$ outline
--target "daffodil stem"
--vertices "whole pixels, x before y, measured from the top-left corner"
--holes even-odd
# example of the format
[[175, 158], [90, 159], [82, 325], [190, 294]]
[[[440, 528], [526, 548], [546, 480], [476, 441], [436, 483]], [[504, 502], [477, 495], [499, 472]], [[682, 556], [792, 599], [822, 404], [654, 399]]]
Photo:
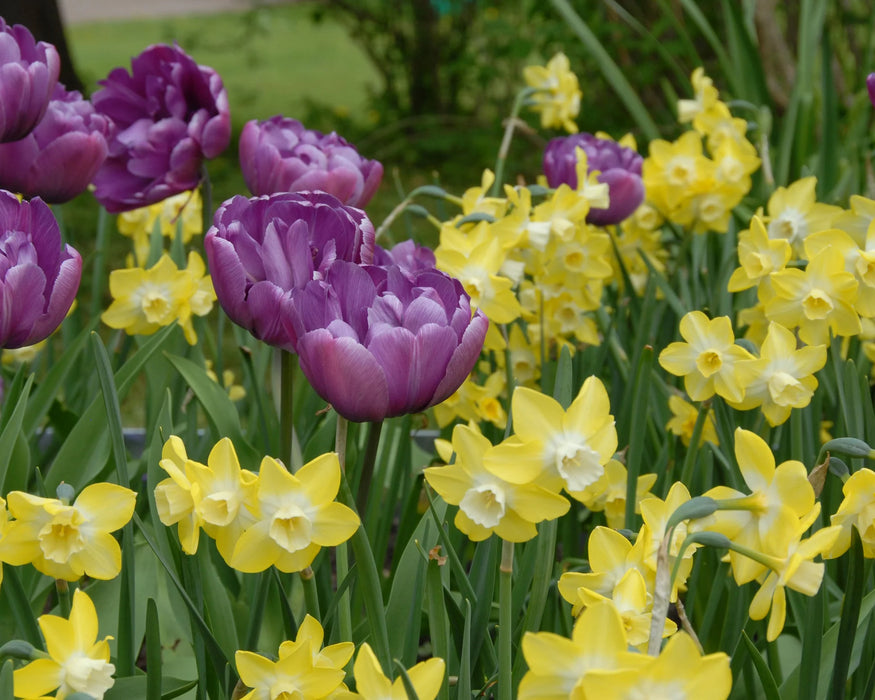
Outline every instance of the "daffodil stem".
[[701, 403], [699, 409], [690, 439], [689, 445], [684, 460], [681, 473], [681, 482], [685, 484], [691, 484], [696, 463], [697, 454], [701, 446], [701, 436], [704, 429], [709, 412], [711, 403], [709, 399]]
[[375, 421], [370, 424], [368, 435], [368, 439], [362, 464], [359, 481], [357, 500], [357, 507], [360, 515], [365, 513], [368, 499], [371, 495], [371, 483], [374, 472], [377, 453], [383, 422], [381, 421]]
[[501, 559], [499, 570], [499, 620], [498, 637], [499, 657], [498, 700], [511, 700], [513, 696], [512, 683], [512, 636], [513, 628], [511, 606], [512, 608], [512, 583], [514, 548], [513, 542], [503, 540]]
[[518, 115], [524, 103], [533, 93], [532, 88], [523, 88], [516, 96], [510, 115], [506, 121], [505, 129], [496, 162], [495, 171], [495, 180], [491, 191], [492, 196], [498, 196], [501, 190], [503, 184], [504, 170], [507, 157], [512, 140], [514, 131], [518, 121]]
[[652, 656], [659, 656], [662, 638], [670, 601], [672, 585], [669, 567], [669, 546], [674, 533], [674, 528], [670, 528], [665, 534], [658, 549], [657, 558], [657, 565], [654, 589], [650, 633], [648, 644], [647, 653]]
[[315, 576], [312, 568], [309, 566], [300, 572], [300, 576], [304, 590], [305, 602], [308, 613], [317, 620], [321, 620], [321, 614], [317, 586], [316, 588]]
[[[338, 622], [340, 630], [341, 641], [352, 641], [352, 628], [350, 596], [348, 590], [343, 593], [338, 602]], [[338, 414], [337, 421], [335, 446], [341, 470], [345, 472], [346, 466], [346, 460], [348, 429], [348, 423], [346, 419]], [[336, 578], [338, 588], [343, 582], [349, 573], [349, 559], [348, 546], [345, 542], [338, 545], [335, 550], [336, 556]]]
[[293, 433], [294, 429], [293, 416], [293, 381], [295, 356], [290, 352], [279, 350], [281, 371], [280, 390], [280, 443], [282, 460], [290, 471], [294, 471], [293, 450]]
[[68, 582], [62, 579], [56, 579], [56, 588], [61, 616], [68, 619], [71, 611], [71, 594]]

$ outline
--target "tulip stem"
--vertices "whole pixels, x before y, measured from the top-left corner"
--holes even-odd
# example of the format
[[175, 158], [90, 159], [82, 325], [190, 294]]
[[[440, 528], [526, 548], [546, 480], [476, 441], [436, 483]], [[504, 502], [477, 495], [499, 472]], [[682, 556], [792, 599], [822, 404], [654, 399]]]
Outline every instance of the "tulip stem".
[[[351, 609], [350, 595], [347, 588], [338, 601], [338, 621], [340, 632], [341, 641], [353, 641], [352, 632]], [[348, 427], [348, 421], [342, 416], [338, 414], [337, 418], [335, 446], [341, 470], [345, 472], [346, 468], [346, 462]], [[336, 586], [341, 586], [349, 571], [349, 559], [348, 544], [344, 542], [336, 546]]]
[[370, 424], [368, 435], [368, 440], [361, 469], [358, 488], [357, 505], [360, 515], [366, 512], [367, 501], [371, 493], [371, 482], [373, 477], [383, 421], [375, 421]]
[[280, 436], [281, 456], [282, 460], [290, 471], [294, 472], [296, 465], [293, 453], [293, 437], [294, 433], [293, 410], [293, 392], [295, 355], [284, 350], [279, 350], [281, 371], [280, 390]]
[[90, 318], [94, 319], [99, 315], [103, 305], [103, 296], [105, 281], [105, 269], [108, 244], [107, 226], [108, 214], [104, 208], [100, 207], [98, 213], [94, 261], [92, 275]]

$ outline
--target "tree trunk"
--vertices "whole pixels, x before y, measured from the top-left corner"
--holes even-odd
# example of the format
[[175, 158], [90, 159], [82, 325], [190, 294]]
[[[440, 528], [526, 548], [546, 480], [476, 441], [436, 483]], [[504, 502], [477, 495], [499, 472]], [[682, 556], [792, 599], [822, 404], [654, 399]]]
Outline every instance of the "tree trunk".
[[60, 80], [67, 89], [84, 92], [84, 87], [75, 70], [65, 37], [64, 27], [57, 0], [0, 0], [0, 14], [9, 25], [21, 24], [27, 27], [38, 41], [43, 41], [53, 44], [59, 53], [61, 63]]

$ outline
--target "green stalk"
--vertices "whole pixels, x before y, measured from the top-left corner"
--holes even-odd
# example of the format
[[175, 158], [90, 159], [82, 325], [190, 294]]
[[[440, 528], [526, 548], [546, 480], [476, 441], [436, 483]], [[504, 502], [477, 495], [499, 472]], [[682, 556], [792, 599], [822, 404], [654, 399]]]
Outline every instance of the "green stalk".
[[98, 214], [94, 261], [92, 273], [92, 287], [91, 292], [90, 319], [96, 318], [103, 307], [103, 294], [105, 282], [105, 271], [109, 237], [107, 233], [107, 226], [108, 214], [104, 208], [100, 206]]
[[503, 539], [501, 560], [499, 570], [499, 617], [498, 640], [499, 671], [498, 682], [498, 700], [509, 700], [513, 699], [512, 676], [512, 634], [513, 630], [512, 617], [512, 583], [514, 544]]
[[366, 447], [359, 480], [357, 503], [358, 510], [360, 514], [365, 513], [366, 509], [367, 500], [371, 494], [371, 485], [383, 422], [381, 421], [375, 421], [370, 424], [370, 428], [368, 434], [368, 441]]
[[532, 88], [524, 88], [518, 92], [515, 98], [510, 115], [506, 122], [506, 126], [498, 154], [494, 173], [495, 177], [491, 192], [491, 196], [500, 196], [503, 181], [505, 165], [514, 131], [518, 121], [518, 114], [528, 98], [538, 91]]
[[293, 436], [294, 432], [293, 413], [293, 389], [295, 357], [291, 352], [278, 350], [281, 376], [280, 383], [280, 430], [281, 458], [289, 470], [293, 472], [296, 465], [293, 456]]
[[300, 572], [300, 577], [303, 584], [306, 608], [309, 614], [316, 619], [321, 621], [321, 613], [317, 588], [314, 573], [311, 567], [309, 566]]
[[[353, 641], [352, 630], [351, 607], [349, 590], [343, 592], [338, 602], [338, 621], [340, 632], [341, 641]], [[336, 435], [335, 446], [341, 470], [345, 472], [346, 468], [346, 460], [348, 425], [347, 420], [338, 414], [336, 428]], [[344, 542], [337, 546], [335, 551], [336, 556], [337, 582], [339, 586], [346, 578], [349, 571], [349, 560], [348, 545]]]
[[59, 608], [61, 616], [65, 618], [69, 618], [71, 610], [71, 593], [68, 581], [61, 579], [56, 579], [56, 590], [58, 597]]
[[246, 650], [255, 650], [257, 647], [258, 640], [262, 625], [263, 619], [263, 615], [271, 579], [269, 570], [257, 574], [258, 580], [256, 588], [256, 596], [250, 608], [250, 613], [249, 624], [245, 640]]
[[[392, 668], [392, 657], [390, 651], [381, 583], [369, 540], [364, 528], [360, 526], [352, 536], [351, 542], [359, 573], [359, 583], [362, 589], [373, 647], [383, 669]], [[339, 500], [352, 509], [356, 510], [355, 501], [345, 473], [342, 473]]]

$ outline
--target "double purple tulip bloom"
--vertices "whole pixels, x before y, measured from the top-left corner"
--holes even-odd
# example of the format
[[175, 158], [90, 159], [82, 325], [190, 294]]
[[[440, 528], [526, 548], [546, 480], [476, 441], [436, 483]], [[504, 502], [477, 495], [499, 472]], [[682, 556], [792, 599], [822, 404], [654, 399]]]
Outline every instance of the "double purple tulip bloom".
[[472, 316], [469, 298], [458, 281], [433, 268], [431, 252], [406, 242], [388, 252], [374, 245], [374, 228], [362, 211], [345, 205], [325, 192], [301, 192], [251, 198], [236, 197], [222, 204], [204, 241], [217, 299], [231, 319], [265, 342], [299, 354], [301, 368], [317, 392], [343, 416], [352, 421], [371, 421], [425, 409], [448, 398], [468, 376], [482, 349], [488, 322], [479, 310]]
[[591, 208], [587, 216], [587, 222], [600, 226], [616, 224], [630, 216], [644, 200], [644, 188], [641, 176], [643, 159], [638, 153], [609, 139], [600, 139], [586, 132], [552, 140], [547, 144], [543, 161], [543, 169], [550, 187], [555, 188], [564, 183], [574, 189], [578, 187], [576, 171], [577, 160], [576, 149], [581, 147], [587, 155], [588, 172], [599, 171], [598, 181], [609, 186], [609, 207], [605, 209]]
[[361, 158], [354, 146], [335, 133], [327, 134], [307, 129], [295, 119], [276, 116], [267, 121], [248, 121], [241, 134], [239, 148], [241, 169], [248, 188], [255, 195], [267, 195], [280, 192], [294, 192], [320, 190], [330, 193], [347, 205], [364, 208], [379, 186], [383, 175], [383, 167], [378, 161]]
[[34, 344], [48, 337], [64, 319], [72, 304], [80, 282], [82, 261], [77, 251], [68, 245], [62, 245], [59, 227], [49, 207], [38, 198], [21, 202], [11, 193], [0, 190], [0, 348], [16, 348]]
[[177, 46], [156, 45], [149, 47], [132, 60], [131, 74], [123, 68], [114, 69], [100, 84], [104, 87], [91, 98], [96, 110], [113, 122], [115, 129], [109, 144], [108, 158], [94, 179], [96, 197], [110, 213], [118, 213], [149, 205], [198, 186], [202, 161], [219, 155], [230, 143], [231, 127], [227, 94], [219, 75], [212, 69], [198, 64]]
[[329, 402], [341, 415], [352, 421], [371, 421], [421, 411], [445, 400], [459, 387], [471, 371], [481, 351], [489, 321], [479, 309], [472, 317], [469, 298], [460, 282], [435, 269], [407, 273], [397, 266], [361, 266], [338, 260], [329, 267], [324, 279], [310, 282], [294, 301], [295, 312], [284, 319], [284, 324], [294, 326], [301, 369], [319, 395]]
[[281, 322], [291, 311], [293, 293], [315, 278], [321, 277], [332, 262], [338, 259], [359, 263], [372, 263], [374, 251], [374, 227], [361, 210], [345, 206], [333, 196], [322, 192], [280, 193], [249, 199], [237, 196], [225, 202], [216, 212], [213, 225], [206, 234], [204, 244], [218, 301], [232, 320], [269, 344], [294, 352], [296, 340], [293, 330]]
[[20, 193], [29, 198], [37, 196], [50, 203], [67, 202], [85, 190], [107, 156], [107, 140], [111, 127], [109, 120], [103, 116], [95, 113], [93, 106], [76, 91], [67, 91], [61, 83], [57, 84], [45, 115], [31, 133], [17, 141], [0, 144], [0, 187]]
[[0, 143], [18, 140], [27, 135], [39, 122], [46, 110], [59, 76], [60, 68], [60, 58], [54, 46], [43, 42], [36, 42], [29, 30], [21, 25], [9, 26], [0, 17]]

